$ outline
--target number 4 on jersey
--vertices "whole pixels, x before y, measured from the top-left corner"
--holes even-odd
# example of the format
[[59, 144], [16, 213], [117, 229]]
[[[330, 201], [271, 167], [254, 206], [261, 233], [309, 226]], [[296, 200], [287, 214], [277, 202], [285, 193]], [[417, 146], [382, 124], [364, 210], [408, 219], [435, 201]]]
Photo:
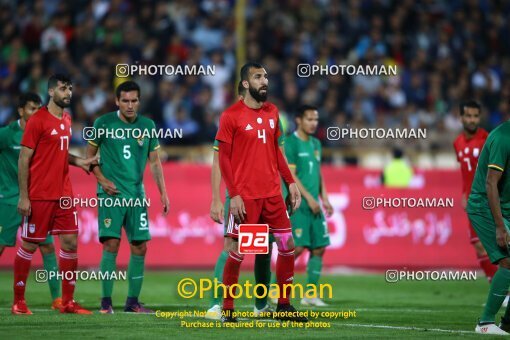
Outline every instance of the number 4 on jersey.
[[261, 130], [257, 130], [258, 134], [258, 138], [263, 139], [263, 142], [265, 145], [266, 141], [266, 136], [265, 129], [259, 129]]

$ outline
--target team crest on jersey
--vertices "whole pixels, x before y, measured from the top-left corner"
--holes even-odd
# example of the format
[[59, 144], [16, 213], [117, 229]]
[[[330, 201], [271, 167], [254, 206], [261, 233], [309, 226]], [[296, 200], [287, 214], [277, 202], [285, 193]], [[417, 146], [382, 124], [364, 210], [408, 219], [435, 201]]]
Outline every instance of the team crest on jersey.
[[298, 238], [302, 236], [302, 229], [295, 229], [295, 234], [297, 238], [298, 236]]
[[0, 235], [2, 232], [3, 226], [0, 226]]
[[473, 151], [473, 155], [474, 157], [478, 157], [479, 155], [479, 148], [474, 148]]
[[320, 155], [318, 150], [315, 150], [314, 152], [315, 158], [318, 159], [316, 160], [320, 162]]
[[108, 218], [104, 219], [104, 224], [106, 228], [109, 228], [111, 225], [112, 220], [113, 219]]
[[144, 137], [141, 137], [137, 139], [137, 141], [140, 147], [143, 146], [144, 142]]
[[270, 126], [273, 130], [275, 128], [275, 124], [274, 119], [269, 119], [270, 125]]
[[29, 224], [29, 231], [30, 233], [34, 233], [35, 231], [35, 224]]

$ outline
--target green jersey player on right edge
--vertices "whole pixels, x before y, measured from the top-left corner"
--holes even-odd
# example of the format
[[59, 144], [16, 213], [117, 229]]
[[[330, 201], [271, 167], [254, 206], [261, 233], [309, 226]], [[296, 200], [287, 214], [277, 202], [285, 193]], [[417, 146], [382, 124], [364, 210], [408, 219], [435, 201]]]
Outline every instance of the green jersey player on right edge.
[[510, 328], [510, 303], [507, 308], [499, 326], [495, 326], [495, 318], [507, 294], [510, 284], [510, 255], [509, 248], [510, 202], [510, 120], [499, 126], [490, 133], [480, 155], [471, 191], [466, 209], [470, 220], [492, 263], [497, 264], [499, 267], [492, 280], [483, 313], [475, 329], [476, 333], [487, 334], [508, 335]]
[[[143, 183], [143, 176], [148, 158], [151, 171], [159, 190], [164, 214], [168, 214], [169, 202], [166, 190], [161, 162], [158, 153], [159, 143], [155, 135], [155, 123], [150, 119], [139, 114], [138, 110], [140, 103], [140, 88], [134, 81], [126, 81], [116, 88], [116, 104], [120, 110], [105, 114], [94, 122], [95, 136], [88, 141], [87, 154], [93, 156], [100, 150], [100, 159], [99, 166], [93, 164], [91, 168], [98, 181], [98, 198], [115, 198], [115, 202], [133, 202], [129, 204], [99, 205], [98, 215], [99, 238], [104, 247], [100, 267], [101, 273], [113, 273], [116, 269], [116, 258], [120, 244], [121, 228], [124, 227], [130, 245], [131, 253], [128, 269], [128, 296], [124, 308], [124, 312], [145, 313], [152, 313], [152, 311], [142, 306], [138, 300], [141, 290], [144, 274], [145, 255], [150, 238], [146, 199]], [[113, 282], [110, 277], [102, 281], [102, 296], [100, 313], [113, 314], [112, 300]]]

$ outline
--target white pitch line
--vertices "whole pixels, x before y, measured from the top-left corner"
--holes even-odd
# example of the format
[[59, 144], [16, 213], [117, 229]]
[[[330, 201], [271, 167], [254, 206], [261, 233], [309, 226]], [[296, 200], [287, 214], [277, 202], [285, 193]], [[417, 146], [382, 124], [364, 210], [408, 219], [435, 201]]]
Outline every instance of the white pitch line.
[[351, 327], [370, 328], [389, 329], [400, 330], [423, 331], [428, 331], [448, 333], [461, 334], [475, 334], [475, 331], [455, 330], [442, 329], [434, 328], [423, 328], [417, 327], [397, 326], [381, 325], [369, 324], [359, 324], [343, 323], [338, 324], [333, 324], [338, 327], [345, 326]]

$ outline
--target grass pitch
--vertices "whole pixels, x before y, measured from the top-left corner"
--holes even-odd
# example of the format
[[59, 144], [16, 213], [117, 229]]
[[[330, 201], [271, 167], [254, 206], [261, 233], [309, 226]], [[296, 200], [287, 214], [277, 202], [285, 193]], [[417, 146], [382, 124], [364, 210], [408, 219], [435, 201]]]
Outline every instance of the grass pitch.
[[[178, 318], [159, 318], [154, 315], [135, 315], [122, 312], [127, 292], [127, 282], [115, 283], [113, 300], [115, 315], [102, 315], [98, 313], [100, 298], [100, 281], [79, 281], [76, 290], [76, 300], [96, 313], [90, 316], [62, 315], [49, 308], [51, 302], [47, 284], [36, 282], [33, 270], [27, 288], [27, 304], [35, 314], [31, 316], [11, 316], [10, 311], [12, 300], [12, 272], [0, 271], [0, 339], [41, 337], [54, 338], [146, 338], [209, 339], [213, 338], [232, 339], [315, 339], [338, 338], [440, 338], [475, 337], [474, 329], [488, 291], [488, 283], [481, 274], [476, 281], [433, 281], [386, 283], [383, 275], [324, 275], [320, 282], [332, 284], [334, 298], [325, 300], [330, 306], [321, 308], [300, 306], [298, 300], [292, 301], [298, 310], [327, 311], [333, 312], [356, 311], [356, 317], [333, 319], [320, 317], [314, 320], [317, 326], [321, 322], [329, 327], [292, 328], [271, 320], [260, 320], [259, 327], [249, 328], [236, 328], [216, 327], [215, 321], [212, 328], [191, 328], [185, 326], [197, 321], [210, 322], [197, 316]], [[140, 300], [149, 308], [167, 312], [182, 312], [207, 311], [209, 298], [203, 299], [197, 298], [185, 299], [177, 295], [177, 284], [182, 278], [189, 277], [196, 279], [210, 278], [211, 272], [148, 271], [146, 275]], [[236, 303], [236, 311], [253, 311], [253, 302], [241, 297]], [[240, 281], [248, 279], [253, 282], [253, 274], [244, 272]], [[297, 274], [296, 283], [305, 283], [305, 276]], [[256, 323], [254, 319], [243, 318], [242, 324]]]

